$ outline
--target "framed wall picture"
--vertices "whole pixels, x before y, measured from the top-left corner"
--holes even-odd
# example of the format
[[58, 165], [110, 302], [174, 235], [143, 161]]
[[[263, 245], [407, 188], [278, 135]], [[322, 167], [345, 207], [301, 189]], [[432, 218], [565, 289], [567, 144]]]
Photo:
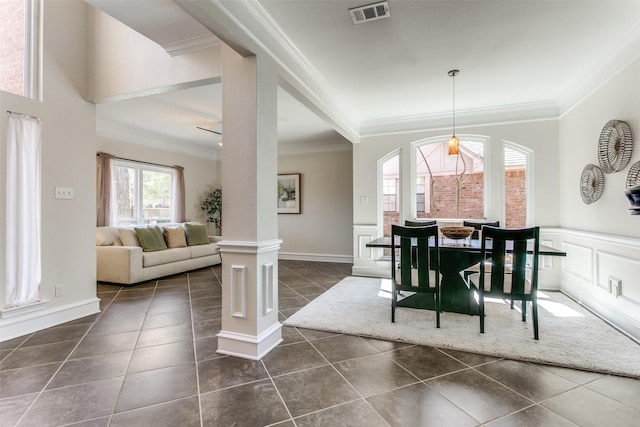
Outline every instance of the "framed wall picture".
[[277, 182], [278, 199], [277, 200], [277, 213], [296, 214], [301, 214], [301, 198], [300, 175], [299, 173], [294, 173], [292, 174], [279, 174]]

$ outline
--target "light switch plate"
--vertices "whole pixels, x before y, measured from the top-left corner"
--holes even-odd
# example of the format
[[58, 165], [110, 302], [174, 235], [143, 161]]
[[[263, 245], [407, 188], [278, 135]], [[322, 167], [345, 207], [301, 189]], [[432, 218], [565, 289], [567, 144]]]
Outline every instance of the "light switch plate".
[[74, 197], [73, 191], [73, 187], [66, 187], [56, 186], [54, 192], [55, 198], [58, 199], [73, 199]]

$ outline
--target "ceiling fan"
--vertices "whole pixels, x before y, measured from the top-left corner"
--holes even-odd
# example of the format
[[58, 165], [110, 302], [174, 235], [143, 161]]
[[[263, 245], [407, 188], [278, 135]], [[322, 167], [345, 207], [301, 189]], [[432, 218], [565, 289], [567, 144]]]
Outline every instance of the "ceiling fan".
[[196, 128], [209, 132], [222, 136], [222, 133], [220, 132], [205, 128], [204, 127], [196, 126]]

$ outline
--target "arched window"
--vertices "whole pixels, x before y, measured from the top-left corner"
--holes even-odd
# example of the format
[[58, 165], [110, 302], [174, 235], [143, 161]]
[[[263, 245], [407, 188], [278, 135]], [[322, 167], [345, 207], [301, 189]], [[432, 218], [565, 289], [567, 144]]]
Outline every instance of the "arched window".
[[448, 156], [448, 136], [426, 139], [415, 144], [415, 193], [414, 214], [415, 218], [485, 218], [484, 202], [485, 198], [484, 165], [486, 138], [460, 136], [460, 155], [454, 156]]

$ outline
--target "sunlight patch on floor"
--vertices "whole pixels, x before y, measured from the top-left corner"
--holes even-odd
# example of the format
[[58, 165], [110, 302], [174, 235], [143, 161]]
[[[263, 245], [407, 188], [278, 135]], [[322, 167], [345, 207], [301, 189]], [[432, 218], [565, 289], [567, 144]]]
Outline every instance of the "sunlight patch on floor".
[[543, 300], [539, 300], [538, 305], [556, 317], [583, 317], [585, 316], [567, 306], [561, 303], [551, 301]]

